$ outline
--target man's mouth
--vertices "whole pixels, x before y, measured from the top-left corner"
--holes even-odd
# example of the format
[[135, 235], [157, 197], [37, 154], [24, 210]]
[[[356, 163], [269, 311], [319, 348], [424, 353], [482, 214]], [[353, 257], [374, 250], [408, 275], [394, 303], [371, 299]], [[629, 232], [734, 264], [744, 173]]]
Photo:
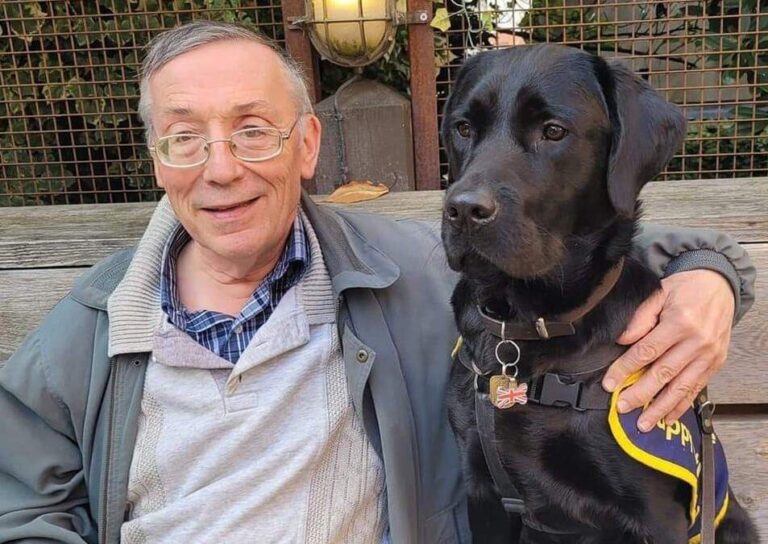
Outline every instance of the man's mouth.
[[202, 210], [211, 214], [215, 217], [221, 219], [227, 219], [236, 218], [254, 203], [259, 198], [254, 198], [249, 200], [243, 201], [238, 203], [224, 204], [203, 207]]

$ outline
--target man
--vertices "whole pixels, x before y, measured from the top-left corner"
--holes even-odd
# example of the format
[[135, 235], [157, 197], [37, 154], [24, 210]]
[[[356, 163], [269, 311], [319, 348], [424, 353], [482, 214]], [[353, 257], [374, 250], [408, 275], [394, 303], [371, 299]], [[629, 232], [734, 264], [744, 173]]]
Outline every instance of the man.
[[[140, 106], [159, 185], [167, 191], [136, 251], [121, 252], [90, 270], [0, 371], [0, 541], [25, 540], [67, 542], [465, 542], [469, 538], [465, 498], [454, 439], [447, 424], [443, 399], [456, 332], [448, 302], [455, 278], [444, 262], [438, 235], [429, 225], [334, 211], [315, 205], [300, 192], [301, 180], [313, 176], [321, 132], [296, 67], [259, 36], [238, 26], [200, 21], [164, 33], [150, 47], [143, 69]], [[615, 379], [658, 358], [648, 373], [659, 380], [639, 385], [627, 399], [643, 404], [669, 383], [647, 414], [653, 420], [670, 413], [723, 362], [735, 303], [741, 316], [751, 302], [752, 269], [744, 252], [722, 234], [679, 232], [646, 234], [647, 259], [657, 270], [678, 271], [665, 281], [665, 291], [639, 312], [626, 334], [632, 341], [652, 332], [615, 365]], [[693, 310], [709, 338], [697, 338], [676, 314]]]

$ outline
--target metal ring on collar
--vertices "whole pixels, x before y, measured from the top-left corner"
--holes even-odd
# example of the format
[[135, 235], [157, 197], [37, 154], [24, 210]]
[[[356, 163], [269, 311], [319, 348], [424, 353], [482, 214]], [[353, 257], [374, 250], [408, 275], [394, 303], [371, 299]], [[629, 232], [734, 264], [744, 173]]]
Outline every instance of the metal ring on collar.
[[[517, 378], [518, 372], [517, 365], [521, 357], [521, 352], [520, 348], [517, 343], [512, 340], [502, 340], [497, 343], [495, 350], [495, 355], [497, 360], [502, 367], [502, 374], [507, 376], [507, 367], [513, 367], [515, 371], [513, 378]], [[499, 348], [504, 344], [510, 344], [514, 346], [517, 351], [517, 355], [514, 361], [510, 363], [507, 363], [502, 360], [499, 352]]]
[[700, 415], [706, 411], [709, 411], [708, 414], [710, 416], [714, 414], [716, 406], [714, 402], [710, 400], [706, 400], [706, 401], [700, 404], [696, 412]]

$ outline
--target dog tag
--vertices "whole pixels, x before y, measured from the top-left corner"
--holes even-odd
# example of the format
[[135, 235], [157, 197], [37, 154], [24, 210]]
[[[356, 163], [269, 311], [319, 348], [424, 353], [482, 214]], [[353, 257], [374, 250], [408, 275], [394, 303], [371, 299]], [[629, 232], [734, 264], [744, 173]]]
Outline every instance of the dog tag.
[[490, 378], [489, 389], [491, 402], [497, 409], [505, 409], [510, 408], [516, 404], [523, 405], [527, 403], [527, 391], [528, 387], [527, 383], [518, 384], [516, 380], [506, 375], [495, 375]]

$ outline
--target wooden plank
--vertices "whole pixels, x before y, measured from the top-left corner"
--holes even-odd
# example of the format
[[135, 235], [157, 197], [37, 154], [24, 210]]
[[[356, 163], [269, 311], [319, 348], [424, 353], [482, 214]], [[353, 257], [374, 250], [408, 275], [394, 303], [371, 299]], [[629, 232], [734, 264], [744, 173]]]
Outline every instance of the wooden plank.
[[[148, 222], [155, 203], [105, 204], [11, 208], [0, 208], [0, 269], [76, 266], [90, 265], [119, 249], [135, 244]], [[717, 229], [730, 233], [742, 242], [768, 242], [768, 178], [745, 179], [734, 180], [681, 181], [650, 184], [643, 192], [646, 208], [645, 220], [665, 224]], [[440, 191], [395, 192], [374, 201], [344, 206], [349, 209], [379, 213], [395, 217], [439, 220], [443, 195]], [[326, 197], [317, 195], [316, 200], [322, 202]]]
[[412, 127], [415, 164], [416, 186], [417, 190], [434, 190], [440, 188], [439, 145], [437, 116], [436, 75], [434, 61], [434, 40], [433, 31], [429, 23], [433, 19], [432, 2], [428, 0], [406, 0], [409, 16], [415, 16], [417, 20], [408, 25], [408, 45], [410, 69], [410, 89], [412, 108]]
[[[768, 403], [768, 375], [765, 358], [768, 346], [768, 275], [762, 274], [757, 277], [757, 295], [755, 305], [734, 331], [729, 360], [723, 369], [713, 380], [710, 388], [713, 398], [719, 403], [750, 404]], [[67, 291], [75, 279], [84, 269], [10, 270], [0, 271], [0, 320], [4, 326], [0, 327], [0, 361], [6, 360], [28, 332], [34, 328], [48, 311]], [[753, 244], [748, 247], [758, 269], [768, 270], [768, 244]]]
[[[728, 455], [732, 486], [738, 498], [758, 524], [763, 535], [768, 535], [768, 415], [726, 415], [716, 417], [716, 428]], [[13, 332], [4, 327], [0, 331], [0, 361], [5, 361], [24, 335], [21, 330], [27, 331], [32, 329], [55, 302], [66, 293], [76, 276], [82, 273], [82, 269], [0, 272], [0, 299], [8, 302], [0, 306], [0, 323], [14, 323]], [[730, 402], [766, 402], [764, 390], [759, 384], [766, 381], [767, 374], [763, 371], [742, 376], [740, 372], [734, 371], [727, 388], [723, 387], [712, 391], [716, 399], [727, 390], [744, 394], [731, 397]], [[764, 363], [763, 359], [754, 359], [748, 363], [743, 361], [729, 361], [728, 367], [735, 369], [755, 368]], [[764, 289], [762, 300], [768, 300], [768, 290]]]
[[84, 272], [84, 268], [74, 269], [25, 270], [19, 271], [0, 271], [0, 298], [3, 302], [0, 307], [0, 364], [8, 359], [22, 341], [24, 337], [36, 327], [55, 304], [69, 292], [76, 278]]
[[[762, 534], [768, 536], [768, 415], [726, 415], [716, 417], [716, 428], [727, 452], [732, 486], [739, 500], [757, 523]], [[0, 305], [0, 323], [16, 323], [14, 330], [31, 330], [43, 315], [69, 288], [75, 278], [83, 270], [70, 269], [23, 272], [0, 272], [0, 292], [2, 300], [8, 300], [10, 304]], [[766, 402], [763, 387], [746, 387], [766, 380], [766, 372], [756, 372], [752, 377], [744, 377], [738, 372], [734, 372], [729, 386], [733, 391], [742, 388], [746, 398], [732, 398], [730, 402]], [[7, 328], [0, 329], [0, 361], [4, 361], [21, 340], [21, 334], [9, 336]], [[727, 365], [733, 368], [746, 366], [740, 361], [732, 361]], [[763, 360], [753, 359], [749, 367], [757, 367]], [[15, 293], [11, 299], [5, 299], [11, 293]], [[720, 392], [714, 391], [714, 397], [718, 397]]]
[[763, 538], [768, 537], [768, 415], [741, 415], [739, 416], [716, 416], [715, 428], [718, 435], [722, 441], [727, 457], [730, 474], [730, 481], [737, 498], [756, 523]]
[[312, 103], [319, 101], [321, 97], [321, 89], [319, 73], [319, 62], [311, 43], [308, 31], [304, 28], [293, 24], [294, 20], [305, 15], [305, 5], [303, 0], [283, 0], [281, 3], [286, 45], [286, 50], [295, 61], [303, 68], [304, 76]]
[[756, 299], [753, 307], [733, 331], [728, 361], [723, 369], [713, 378], [710, 390], [717, 402], [734, 403], [768, 403], [768, 361], [765, 354], [768, 353], [768, 294], [768, 274], [763, 273], [768, 270], [768, 244], [750, 244], [747, 248], [755, 266], [759, 272], [756, 281]]

